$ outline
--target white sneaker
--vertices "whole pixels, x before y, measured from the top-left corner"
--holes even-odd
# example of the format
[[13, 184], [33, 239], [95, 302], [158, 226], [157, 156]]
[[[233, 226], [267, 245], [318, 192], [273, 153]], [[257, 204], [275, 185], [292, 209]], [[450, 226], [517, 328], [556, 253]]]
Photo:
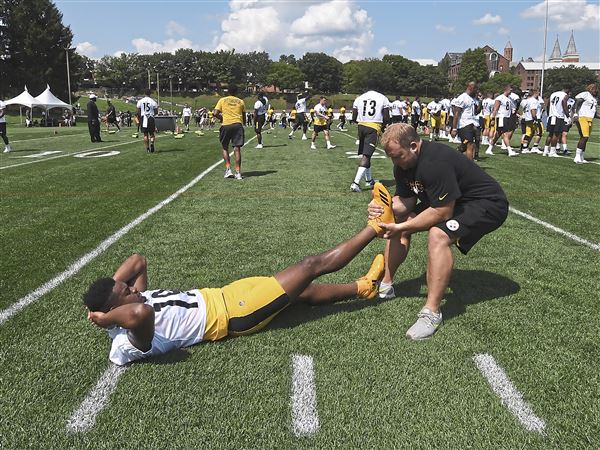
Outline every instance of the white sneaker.
[[225, 169], [224, 178], [233, 178], [234, 176], [230, 168]]
[[511, 157], [519, 156], [519, 153], [516, 152], [511, 149], [509, 149], [508, 152], [508, 156]]
[[350, 187], [350, 190], [353, 192], [357, 192], [357, 193], [361, 192], [360, 186], [357, 184], [353, 182], [352, 183]]
[[357, 139], [355, 142], [355, 145], [359, 145], [360, 143], [361, 142]]
[[580, 159], [576, 158], [574, 160], [575, 163], [578, 164], [588, 164], [591, 162], [586, 160], [582, 157]]
[[442, 322], [442, 316], [441, 312], [435, 313], [425, 307], [419, 312], [417, 321], [409, 329], [406, 333], [406, 337], [413, 340], [421, 340], [429, 338], [435, 333]]
[[379, 288], [378, 295], [380, 299], [388, 299], [395, 298], [396, 296], [393, 284], [389, 284], [385, 283], [381, 282], [383, 283], [380, 283]]
[[4, 150], [3, 153], [10, 153], [11, 151], [12, 150], [10, 145], [6, 145]]
[[528, 154], [532, 153], [531, 150], [530, 150], [527, 148], [523, 149], [522, 148], [521, 154]]
[[317, 147], [313, 144], [311, 144], [311, 149], [313, 150], [317, 150]]
[[301, 140], [307, 140], [308, 139], [306, 135], [303, 135]]
[[551, 157], [556, 158], [560, 157], [556, 152], [555, 150], [551, 150], [548, 155], [548, 157]]
[[254, 147], [257, 149], [262, 149], [263, 147], [263, 145], [261, 144], [259, 144]]
[[328, 144], [327, 147], [327, 149], [332, 149], [336, 148], [336, 145], [332, 145]]
[[494, 154], [492, 148], [493, 150], [493, 146], [490, 144], [485, 152], [486, 156], [487, 155], [493, 156]]
[[243, 179], [241, 174], [240, 172], [236, 172], [234, 176], [235, 179], [237, 180], [241, 180]]
[[533, 147], [530, 151], [530, 153], [539, 154], [543, 154], [543, 150], [542, 152], [538, 147]]

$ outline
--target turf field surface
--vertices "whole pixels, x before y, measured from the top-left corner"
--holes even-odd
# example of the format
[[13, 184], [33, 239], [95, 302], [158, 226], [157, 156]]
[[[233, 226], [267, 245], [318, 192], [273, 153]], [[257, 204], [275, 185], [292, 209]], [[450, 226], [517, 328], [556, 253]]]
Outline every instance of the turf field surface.
[[[415, 235], [409, 257], [396, 276], [397, 299], [382, 301], [355, 300], [314, 309], [301, 305], [285, 310], [267, 329], [255, 335], [204, 344], [132, 365], [119, 375], [113, 391], [89, 427], [78, 431], [68, 424], [108, 370], [109, 338], [86, 321], [81, 295], [91, 280], [111, 274], [130, 253], [140, 252], [149, 258], [149, 288], [218, 287], [245, 276], [269, 275], [310, 254], [325, 250], [364, 227], [369, 191], [354, 195], [348, 189], [356, 168], [354, 127], [345, 135], [333, 131], [334, 150], [327, 151], [320, 136], [317, 151], [310, 151], [308, 141], [288, 140], [285, 129], [264, 135], [265, 149], [254, 149], [255, 139], [243, 150], [243, 182], [223, 179], [222, 165], [215, 168], [172, 202], [139, 223], [65, 281], [0, 324], [0, 447], [5, 448], [206, 448], [599, 448], [600, 416], [599, 328], [600, 252], [513, 213], [502, 227], [482, 240], [466, 258], [456, 252], [455, 269], [443, 309], [445, 322], [432, 340], [414, 343], [403, 338], [425, 298], [426, 236]], [[130, 130], [115, 134], [102, 133], [105, 143], [91, 144], [83, 126], [53, 134], [12, 127], [8, 130], [15, 152], [0, 156], [0, 247], [0, 309], [6, 309], [64, 271], [84, 255], [197, 177], [221, 159], [216, 132], [199, 137], [190, 132], [180, 141], [164, 134], [157, 141], [157, 153], [148, 155]], [[595, 244], [600, 241], [597, 210], [600, 150], [596, 128], [585, 157], [596, 164], [577, 166], [569, 159], [548, 159], [534, 154], [510, 158], [500, 153], [479, 163], [504, 187], [512, 207]], [[530, 431], [502, 402], [476, 363], [476, 355], [490, 355], [544, 427], [541, 431]], [[312, 372], [302, 366], [313, 392], [312, 428], [300, 433], [295, 416], [310, 412], [310, 403], [294, 397], [298, 357], [310, 357]], [[345, 282], [362, 276], [384, 243], [376, 240], [343, 271], [323, 277], [324, 282]], [[375, 157], [372, 172], [392, 189], [391, 161]], [[112, 156], [75, 158], [71, 155], [110, 146], [101, 151], [119, 153]], [[29, 156], [51, 151], [61, 152], [33, 158]]]

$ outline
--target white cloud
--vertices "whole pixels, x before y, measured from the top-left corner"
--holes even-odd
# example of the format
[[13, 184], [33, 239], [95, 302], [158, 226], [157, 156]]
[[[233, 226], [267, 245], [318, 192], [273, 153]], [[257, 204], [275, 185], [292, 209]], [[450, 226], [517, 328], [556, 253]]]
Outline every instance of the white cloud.
[[412, 59], [412, 61], [414, 61], [418, 63], [422, 66], [425, 66], [430, 65], [437, 66], [439, 62], [433, 59], [424, 58], [422, 59]]
[[377, 53], [380, 58], [390, 53], [387, 47], [382, 47], [378, 49]]
[[122, 53], [128, 53], [123, 50], [119, 50], [113, 53], [114, 58], [115, 57], [120, 57]]
[[500, 35], [508, 35], [510, 32], [510, 30], [504, 27], [500, 27], [497, 31], [496, 33]]
[[486, 13], [485, 15], [480, 18], [473, 21], [474, 25], [484, 25], [501, 23], [502, 19], [501, 20], [501, 16], [497, 15], [495, 16], [489, 13]]
[[308, 1], [298, 2], [277, 2], [276, 7], [273, 2], [264, 2], [257, 0], [233, 0], [229, 2], [230, 11], [228, 15], [221, 23], [221, 30], [215, 46], [217, 50], [234, 48], [240, 52], [269, 49], [273, 52], [291, 53], [301, 54], [307, 51], [325, 51], [344, 62], [352, 59], [361, 58], [370, 53], [373, 40], [372, 21], [365, 10], [357, 6], [355, 0], [331, 0], [323, 2]]
[[97, 47], [88, 41], [76, 44], [76, 50], [78, 54], [84, 55], [91, 58], [94, 57], [95, 54], [97, 50]]
[[188, 48], [197, 49], [197, 46], [193, 42], [188, 39], [184, 38], [178, 40], [168, 39], [162, 42], [153, 42], [143, 38], [136, 38], [131, 41], [137, 53], [144, 54], [150, 54], [158, 52], [166, 52], [175, 53], [176, 50], [183, 48]]
[[181, 36], [185, 34], [186, 34], [186, 28], [182, 25], [172, 20], [167, 23], [166, 28], [166, 33], [168, 37]]
[[[548, 3], [548, 20], [558, 25], [558, 29], [562, 31], [579, 30], [587, 29], [596, 30], [600, 29], [600, 22], [598, 18], [600, 15], [600, 5], [589, 3], [585, 0], [572, 0], [568, 1], [552, 1]], [[546, 2], [544, 1], [521, 11], [521, 16], [525, 18], [544, 18], [546, 13]]]
[[435, 27], [436, 30], [441, 32], [448, 33], [452, 33], [455, 31], [455, 27], [450, 26], [446, 26], [439, 24], [438, 23]]

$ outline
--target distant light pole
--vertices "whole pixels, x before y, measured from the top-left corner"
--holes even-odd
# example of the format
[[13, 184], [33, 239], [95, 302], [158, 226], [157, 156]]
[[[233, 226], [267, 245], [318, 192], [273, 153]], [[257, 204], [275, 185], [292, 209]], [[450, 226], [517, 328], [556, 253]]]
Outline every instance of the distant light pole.
[[171, 110], [174, 110], [173, 105], [173, 89], [172, 82], [173, 76], [171, 75], [169, 75], [170, 88], [171, 106]]
[[65, 47], [66, 57], [66, 68], [67, 72], [68, 90], [69, 104], [71, 105], [72, 104], [71, 91], [70, 72], [69, 61], [69, 50], [71, 50], [68, 46], [66, 49]]
[[148, 89], [151, 89], [150, 71], [149, 67], [147, 70], [148, 74]]

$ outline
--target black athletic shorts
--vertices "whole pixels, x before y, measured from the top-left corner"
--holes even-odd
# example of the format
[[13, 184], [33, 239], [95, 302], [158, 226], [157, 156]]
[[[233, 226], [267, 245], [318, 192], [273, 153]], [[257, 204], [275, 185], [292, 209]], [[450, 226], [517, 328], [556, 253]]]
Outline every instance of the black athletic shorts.
[[402, 122], [402, 116], [398, 115], [392, 115], [391, 118], [391, 122], [394, 123], [398, 123]]
[[313, 130], [314, 128], [314, 132], [317, 134], [322, 131], [327, 131], [328, 129], [328, 125], [316, 125], [315, 123]]
[[[451, 239], [456, 240], [455, 243], [460, 252], [466, 255], [473, 246], [484, 236], [500, 227], [506, 219], [508, 214], [508, 202], [504, 199], [490, 200], [492, 199], [481, 199], [464, 202], [456, 202], [453, 217], [446, 221], [443, 221], [435, 225], [447, 234]], [[420, 202], [414, 211], [418, 214], [430, 206], [425, 202]]]
[[294, 124], [294, 128], [298, 128], [306, 123], [306, 119], [304, 111], [300, 113], [297, 113], [296, 118]]
[[500, 134], [510, 131], [511, 131], [510, 124], [510, 118], [504, 117], [498, 117], [494, 120], [496, 120], [496, 131]]
[[230, 144], [235, 147], [242, 147], [244, 144], [244, 126], [240, 123], [232, 123], [234, 124], [224, 125], [220, 127], [219, 136], [219, 140], [221, 144], [223, 149], [228, 149]]
[[411, 116], [411, 124], [415, 130], [418, 126], [420, 122], [420, 120], [419, 115], [414, 114], [412, 115]]
[[116, 124], [117, 122], [117, 121], [116, 117], [109, 116], [108, 118], [107, 116], [107, 123], [112, 124]]
[[564, 133], [567, 132], [567, 133], [569, 132], [571, 127], [572, 127], [572, 122], [567, 123], [569, 124], [565, 123], [563, 126], [562, 132]]
[[0, 135], [6, 135], [6, 122], [0, 122]]
[[373, 128], [358, 124], [358, 136], [359, 140], [358, 153], [359, 155], [372, 156], [376, 148], [377, 141], [378, 135], [377, 131]]
[[264, 114], [260, 115], [257, 115], [256, 118], [254, 125], [254, 130], [256, 134], [260, 134], [263, 126], [264, 126], [266, 120]]
[[476, 139], [475, 127], [472, 123], [462, 128], [458, 129], [458, 137], [460, 138], [462, 146], [466, 148], [466, 144], [470, 143], [474, 143]]
[[185, 125], [189, 125], [190, 121], [190, 116], [184, 116], [183, 119], [184, 119], [184, 123]]
[[553, 135], [560, 136], [562, 133], [565, 125], [564, 120], [565, 119], [555, 117], [551, 116], [553, 117], [548, 117], [547, 128], [549, 135]]
[[147, 120], [147, 127], [143, 127], [143, 116], [140, 122], [141, 126], [141, 130], [145, 135], [154, 133], [156, 128], [155, 124], [155, 120], [153, 116], [149, 116]]

